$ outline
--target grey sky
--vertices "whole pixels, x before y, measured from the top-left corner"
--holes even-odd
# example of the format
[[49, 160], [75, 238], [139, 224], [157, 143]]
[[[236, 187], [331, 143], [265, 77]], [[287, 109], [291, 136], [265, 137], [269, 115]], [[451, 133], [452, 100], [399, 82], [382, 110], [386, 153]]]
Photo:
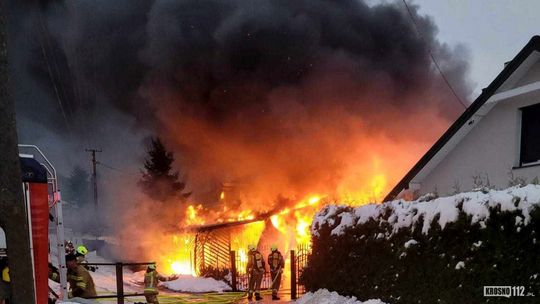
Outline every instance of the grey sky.
[[532, 36], [540, 33], [539, 29], [540, 21], [537, 14], [540, 10], [540, 0], [521, 0], [517, 1], [503, 0], [454, 0], [450, 1], [430, 0], [413, 0], [416, 4], [420, 5], [420, 14], [426, 14], [432, 16], [439, 29], [439, 39], [452, 45], [463, 43], [471, 52], [471, 66], [470, 77], [476, 84], [473, 99], [477, 97], [478, 92], [492, 81], [501, 70], [505, 62], [513, 58]]

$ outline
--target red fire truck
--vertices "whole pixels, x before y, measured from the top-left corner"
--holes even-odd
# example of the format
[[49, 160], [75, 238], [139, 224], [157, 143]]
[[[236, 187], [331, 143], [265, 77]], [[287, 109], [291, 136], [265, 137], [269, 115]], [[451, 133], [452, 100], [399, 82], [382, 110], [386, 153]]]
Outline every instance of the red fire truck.
[[[20, 159], [22, 174], [22, 184], [31, 238], [31, 250], [34, 275], [36, 304], [47, 304], [50, 292], [55, 293], [48, 285], [48, 265], [49, 261], [57, 265], [60, 273], [60, 290], [57, 296], [61, 299], [67, 298], [67, 271], [64, 257], [65, 245], [61, 197], [58, 182], [56, 169], [38, 147], [34, 145], [19, 145]], [[49, 239], [49, 223], [55, 226], [51, 230], [53, 239]], [[6, 251], [9, 259], [9, 247]]]

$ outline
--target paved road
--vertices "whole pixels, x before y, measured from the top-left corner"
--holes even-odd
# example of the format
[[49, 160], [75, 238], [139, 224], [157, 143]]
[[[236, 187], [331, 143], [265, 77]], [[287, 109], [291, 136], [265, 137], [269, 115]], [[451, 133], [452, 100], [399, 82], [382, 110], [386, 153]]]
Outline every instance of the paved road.
[[234, 303], [241, 304], [249, 304], [247, 303], [254, 304], [278, 304], [293, 303], [295, 302], [291, 300], [289, 291], [284, 291], [279, 293], [280, 300], [275, 301], [271, 299], [271, 292], [265, 291], [262, 294], [263, 300], [258, 301], [252, 300], [251, 301], [247, 300], [247, 296]]

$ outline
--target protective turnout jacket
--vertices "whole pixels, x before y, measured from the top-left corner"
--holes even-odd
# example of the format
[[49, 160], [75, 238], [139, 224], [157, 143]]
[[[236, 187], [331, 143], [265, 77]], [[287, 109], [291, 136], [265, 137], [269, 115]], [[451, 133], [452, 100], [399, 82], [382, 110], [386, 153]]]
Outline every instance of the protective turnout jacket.
[[271, 273], [272, 272], [280, 270], [278, 269], [282, 269], [285, 267], [285, 263], [284, 259], [282, 255], [279, 251], [276, 250], [271, 253], [268, 257], [268, 261]]
[[153, 293], [157, 294], [158, 293], [157, 286], [160, 280], [161, 281], [170, 281], [172, 277], [167, 277], [160, 274], [155, 270], [151, 270], [153, 271], [147, 272], [145, 273], [144, 278], [144, 293]]
[[70, 293], [71, 297], [79, 297], [84, 298], [88, 297], [97, 296], [94, 283], [92, 278], [88, 271], [82, 266], [79, 264], [75, 270], [68, 270], [67, 276], [67, 280], [69, 283], [71, 292]]
[[265, 270], [265, 262], [262, 255], [259, 251], [255, 250], [249, 252], [248, 258], [247, 269], [248, 272], [252, 270], [260, 271], [264, 272]]

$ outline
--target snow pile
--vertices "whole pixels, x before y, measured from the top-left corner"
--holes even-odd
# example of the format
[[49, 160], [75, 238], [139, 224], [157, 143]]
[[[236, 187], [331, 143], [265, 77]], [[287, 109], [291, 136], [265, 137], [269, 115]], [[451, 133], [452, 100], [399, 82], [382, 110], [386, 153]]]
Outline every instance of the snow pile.
[[386, 304], [379, 299], [373, 300], [373, 299], [362, 302], [355, 297], [346, 297], [342, 296], [335, 292], [331, 292], [325, 289], [320, 289], [313, 293], [309, 292], [304, 295], [295, 302], [298, 304]]
[[[397, 200], [379, 204], [372, 204], [354, 208], [332, 205], [327, 206], [315, 215], [311, 229], [312, 235], [319, 236], [318, 231], [324, 224], [334, 227], [336, 215], [342, 220], [331, 232], [332, 235], [341, 235], [349, 227], [362, 224], [372, 220], [378, 221], [380, 225], [384, 222], [391, 224], [394, 233], [403, 228], [409, 228], [417, 223], [423, 218], [422, 233], [427, 234], [434, 219], [438, 218], [437, 222], [443, 229], [449, 223], [456, 221], [461, 210], [472, 217], [472, 223], [479, 223], [483, 228], [489, 216], [489, 209], [498, 207], [502, 211], [517, 211], [521, 214], [516, 219], [516, 225], [527, 225], [530, 220], [530, 211], [540, 204], [540, 185], [528, 185], [523, 187], [516, 186], [503, 190], [490, 190], [485, 192], [466, 192], [447, 197], [436, 198], [430, 201], [421, 200], [411, 201]], [[384, 235], [387, 239], [392, 235]]]
[[182, 275], [176, 280], [162, 283], [165, 287], [169, 289], [174, 291], [189, 292], [221, 292], [231, 290], [230, 286], [224, 282], [216, 280], [212, 278], [195, 277], [187, 275]]

